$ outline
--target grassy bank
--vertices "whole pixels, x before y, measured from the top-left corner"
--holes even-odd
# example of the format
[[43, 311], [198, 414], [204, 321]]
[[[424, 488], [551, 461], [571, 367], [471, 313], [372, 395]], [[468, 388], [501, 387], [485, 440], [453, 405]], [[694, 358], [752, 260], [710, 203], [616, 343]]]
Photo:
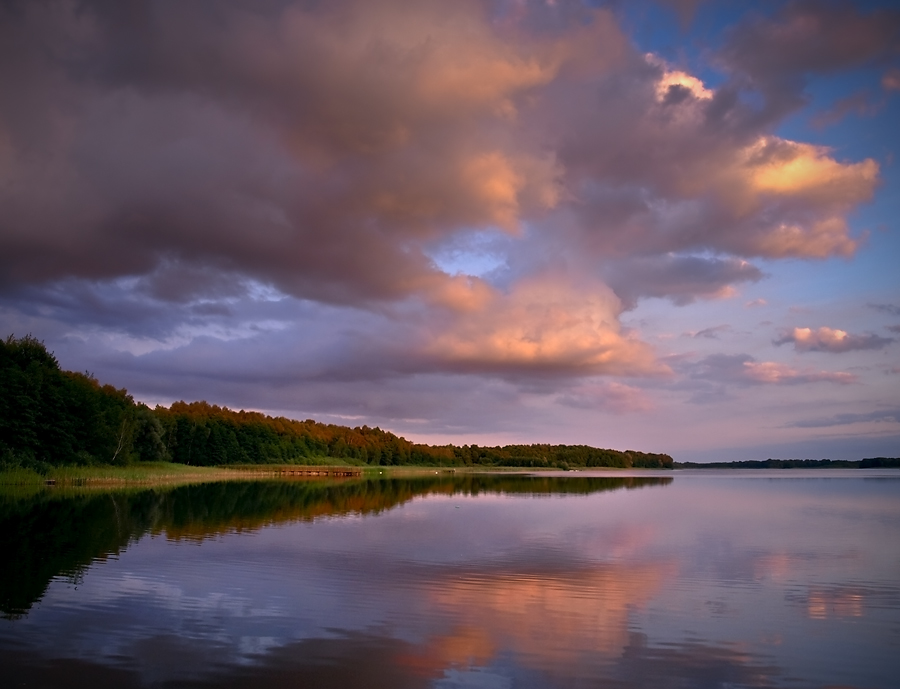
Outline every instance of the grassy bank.
[[0, 484], [31, 485], [44, 485], [49, 483], [62, 484], [107, 483], [151, 483], [190, 480], [213, 480], [230, 477], [233, 473], [220, 468], [210, 467], [196, 467], [165, 462], [153, 462], [122, 467], [108, 466], [64, 467], [56, 467], [44, 474], [39, 473], [30, 469], [18, 468], [0, 472]]
[[329, 463], [305, 465], [252, 465], [217, 467], [200, 467], [168, 462], [149, 462], [120, 467], [110, 466], [56, 467], [44, 474], [29, 469], [19, 468], [0, 471], [0, 485], [54, 485], [156, 484], [198, 482], [242, 479], [240, 478], [279, 476], [286, 470], [307, 470], [348, 469], [350, 465], [341, 465], [333, 460]]

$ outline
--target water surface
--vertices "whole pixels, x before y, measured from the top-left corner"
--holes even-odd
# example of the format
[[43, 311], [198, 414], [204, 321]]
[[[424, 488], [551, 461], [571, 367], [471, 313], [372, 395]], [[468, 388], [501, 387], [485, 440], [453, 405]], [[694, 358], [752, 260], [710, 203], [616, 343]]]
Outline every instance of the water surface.
[[900, 670], [900, 470], [797, 470], [737, 472], [721, 471], [519, 476], [445, 476], [377, 480], [233, 482], [148, 491], [104, 492], [48, 490], [0, 498], [0, 545], [6, 555], [0, 573], [0, 665], [13, 686], [119, 686], [518, 687], [895, 687]]

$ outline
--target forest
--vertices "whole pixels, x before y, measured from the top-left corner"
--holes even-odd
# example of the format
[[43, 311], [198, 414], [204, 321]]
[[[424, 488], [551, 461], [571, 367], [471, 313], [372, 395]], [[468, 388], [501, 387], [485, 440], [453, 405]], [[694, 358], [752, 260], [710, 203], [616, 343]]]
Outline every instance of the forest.
[[584, 445], [511, 445], [495, 447], [417, 444], [377, 427], [351, 427], [269, 416], [253, 411], [236, 411], [202, 401], [177, 403], [153, 409], [135, 400], [126, 390], [101, 383], [91, 374], [63, 370], [41, 341], [29, 335], [18, 339], [11, 335], [0, 343], [0, 469], [28, 468], [43, 473], [56, 466], [125, 465], [140, 462], [166, 461], [199, 466], [320, 463], [324, 458], [359, 465], [405, 465], [549, 468], [635, 467], [672, 469], [673, 461], [670, 455], [596, 448]]

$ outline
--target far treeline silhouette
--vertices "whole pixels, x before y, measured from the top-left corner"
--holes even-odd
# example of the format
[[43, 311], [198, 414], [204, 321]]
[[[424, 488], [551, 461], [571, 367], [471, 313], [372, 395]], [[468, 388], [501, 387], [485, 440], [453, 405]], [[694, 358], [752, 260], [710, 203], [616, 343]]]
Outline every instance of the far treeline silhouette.
[[806, 459], [780, 459], [752, 460], [725, 462], [699, 463], [689, 462], [674, 463], [674, 468], [685, 469], [784, 469], [807, 468], [900, 468], [900, 458], [875, 457], [858, 460], [840, 460], [822, 459], [818, 460]]
[[378, 428], [344, 426], [270, 417], [257, 412], [235, 411], [201, 401], [154, 408], [135, 402], [126, 390], [100, 384], [92, 375], [63, 370], [41, 341], [29, 336], [17, 339], [11, 335], [0, 343], [0, 469], [29, 468], [42, 472], [59, 465], [122, 465], [144, 461], [167, 461], [195, 465], [312, 463], [324, 457], [370, 465], [406, 465], [538, 467], [574, 468], [591, 467], [620, 467], [673, 468], [673, 460], [669, 455], [595, 448], [582, 445], [515, 445], [492, 447], [417, 444]]

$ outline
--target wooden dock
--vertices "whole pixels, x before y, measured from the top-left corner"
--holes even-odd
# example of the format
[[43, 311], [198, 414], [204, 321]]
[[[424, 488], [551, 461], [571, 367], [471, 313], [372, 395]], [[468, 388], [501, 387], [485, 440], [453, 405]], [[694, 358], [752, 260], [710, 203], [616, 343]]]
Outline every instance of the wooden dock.
[[302, 476], [307, 477], [311, 476], [324, 477], [353, 477], [362, 476], [362, 469], [343, 467], [292, 467], [290, 468], [279, 468], [266, 473], [284, 476]]

